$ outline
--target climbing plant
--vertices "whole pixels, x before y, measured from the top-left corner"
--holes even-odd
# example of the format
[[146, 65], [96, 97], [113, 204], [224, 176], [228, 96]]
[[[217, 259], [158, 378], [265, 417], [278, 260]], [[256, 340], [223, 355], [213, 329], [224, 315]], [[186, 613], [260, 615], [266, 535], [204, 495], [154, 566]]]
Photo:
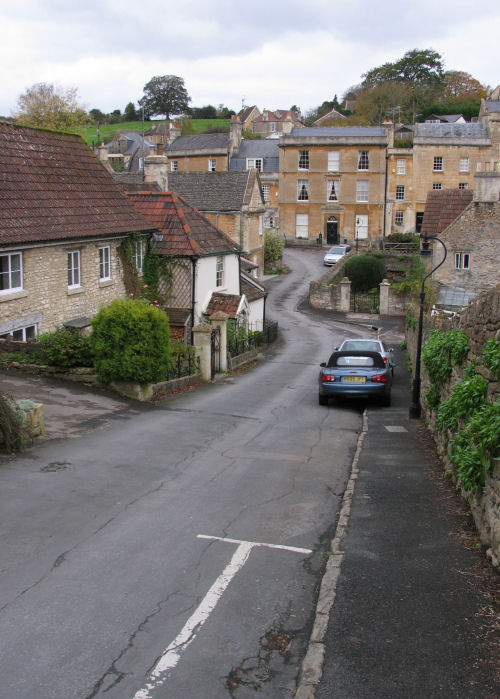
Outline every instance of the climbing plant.
[[428, 374], [431, 383], [441, 385], [451, 377], [452, 368], [463, 363], [467, 355], [469, 338], [462, 330], [455, 330], [444, 332], [435, 330], [431, 332], [429, 339], [425, 342], [422, 355], [423, 362]]
[[[158, 254], [154, 245], [151, 241], [144, 242], [144, 238], [137, 234], [132, 234], [121, 242], [118, 250], [122, 264], [124, 282], [127, 295], [131, 298], [137, 299], [141, 298], [157, 306], [166, 306], [171, 295], [173, 275], [173, 268], [178, 262], [167, 256]], [[138, 271], [135, 262], [135, 253], [137, 245], [146, 242], [146, 248], [143, 259], [142, 278]]]
[[490, 338], [486, 343], [483, 352], [483, 360], [485, 365], [492, 373], [496, 378], [500, 378], [500, 343], [498, 339], [494, 338]]

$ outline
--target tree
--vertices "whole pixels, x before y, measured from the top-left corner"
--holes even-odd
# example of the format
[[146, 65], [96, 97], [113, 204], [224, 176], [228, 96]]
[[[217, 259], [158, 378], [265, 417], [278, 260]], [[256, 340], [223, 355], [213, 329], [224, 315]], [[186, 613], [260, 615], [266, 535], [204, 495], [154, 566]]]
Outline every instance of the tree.
[[17, 123], [25, 126], [42, 127], [56, 130], [77, 131], [90, 123], [90, 118], [84, 109], [77, 101], [77, 88], [66, 88], [58, 87], [53, 84], [37, 83], [30, 87], [18, 99], [18, 110], [14, 115]]
[[166, 120], [169, 120], [171, 114], [180, 114], [188, 110], [191, 99], [188, 94], [184, 84], [184, 80], [180, 77], [172, 75], [166, 75], [162, 76], [155, 76], [143, 87], [144, 94], [139, 103], [144, 109], [144, 114], [150, 116], [165, 115]]
[[362, 254], [354, 257], [348, 260], [344, 266], [344, 272], [351, 282], [353, 292], [366, 292], [378, 286], [382, 281], [386, 273], [385, 265], [382, 259], [370, 254]]
[[373, 69], [362, 75], [364, 79], [363, 86], [370, 87], [389, 81], [394, 82], [401, 82], [409, 84], [422, 86], [441, 85], [443, 80], [444, 72], [442, 58], [439, 53], [431, 49], [422, 50], [414, 49], [404, 54], [402, 58], [393, 63], [387, 63]]
[[92, 120], [97, 124], [101, 124], [106, 123], [108, 117], [100, 110], [96, 108], [94, 108], [89, 111], [89, 115]]
[[123, 116], [125, 121], [137, 121], [139, 118], [133, 102], [129, 102], [126, 106], [124, 110]]
[[485, 98], [487, 93], [486, 88], [477, 80], [472, 77], [469, 73], [461, 71], [447, 71], [444, 75], [444, 90], [443, 99], [450, 101], [480, 103], [481, 98]]

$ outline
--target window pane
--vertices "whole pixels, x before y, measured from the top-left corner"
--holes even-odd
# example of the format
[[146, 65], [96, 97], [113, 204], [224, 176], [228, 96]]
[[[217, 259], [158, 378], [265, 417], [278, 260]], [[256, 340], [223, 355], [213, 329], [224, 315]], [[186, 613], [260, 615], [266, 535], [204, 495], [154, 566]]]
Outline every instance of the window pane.
[[296, 214], [296, 237], [304, 238], [308, 238], [308, 214]]
[[309, 184], [307, 180], [298, 180], [297, 198], [301, 201], [305, 201], [309, 199], [308, 186]]
[[300, 150], [299, 152], [298, 169], [309, 169], [309, 151], [307, 150]]
[[357, 181], [357, 187], [356, 200], [360, 202], [363, 201], [368, 201], [368, 194], [369, 190], [368, 188], [369, 184], [368, 181]]
[[364, 150], [363, 151], [359, 151], [358, 160], [358, 169], [361, 170], [368, 170], [369, 168], [369, 152]]
[[328, 154], [328, 170], [333, 171], [338, 171], [339, 169], [339, 151], [329, 151]]

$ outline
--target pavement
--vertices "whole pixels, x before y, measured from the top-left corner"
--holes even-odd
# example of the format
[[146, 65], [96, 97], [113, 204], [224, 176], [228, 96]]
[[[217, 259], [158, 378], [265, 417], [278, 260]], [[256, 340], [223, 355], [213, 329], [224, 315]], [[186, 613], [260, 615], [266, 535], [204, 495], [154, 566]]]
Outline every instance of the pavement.
[[[403, 351], [398, 347], [402, 336], [402, 320], [328, 314], [334, 320], [378, 330], [380, 337], [394, 345], [397, 363], [391, 408], [367, 406], [340, 514], [318, 600], [309, 649], [302, 666], [296, 699], [428, 698], [500, 697], [500, 577], [485, 558], [466, 506], [459, 499], [450, 480], [445, 480], [431, 439], [422, 420], [409, 420], [409, 378]], [[41, 439], [62, 438], [105, 427], [108, 421], [151, 408], [108, 393], [38, 377], [27, 377], [11, 372], [0, 372], [1, 389], [16, 397], [41, 397], [45, 405], [47, 436]]]
[[[431, 437], [422, 420], [409, 419], [410, 380], [403, 351], [394, 343], [396, 366], [391, 409], [367, 406], [352, 467], [321, 588], [308, 652], [304, 661], [296, 699], [368, 699], [383, 697], [427, 698], [500, 697], [500, 575], [489, 565], [466, 505], [459, 497], [450, 478], [446, 480]], [[385, 340], [397, 339], [402, 327], [391, 318], [372, 322]]]

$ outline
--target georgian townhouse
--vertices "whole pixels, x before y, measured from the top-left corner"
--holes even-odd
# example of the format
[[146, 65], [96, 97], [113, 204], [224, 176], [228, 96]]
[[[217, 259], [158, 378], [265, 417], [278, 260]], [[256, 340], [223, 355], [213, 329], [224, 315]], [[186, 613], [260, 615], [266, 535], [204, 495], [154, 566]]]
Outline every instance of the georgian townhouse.
[[169, 172], [173, 173], [180, 172], [214, 172], [227, 171], [231, 144], [231, 138], [229, 133], [207, 133], [180, 136], [167, 146], [163, 147], [163, 154], [167, 156], [169, 161]]
[[85, 324], [103, 306], [126, 295], [119, 252], [119, 247], [124, 238], [133, 236], [135, 266], [140, 273], [146, 243], [154, 227], [137, 212], [113, 178], [79, 136], [0, 123], [0, 337], [9, 335], [18, 340], [32, 339], [41, 332], [50, 331], [64, 324]]
[[387, 130], [383, 127], [314, 127], [294, 129], [291, 133], [280, 138], [280, 175], [279, 182], [280, 226], [285, 236], [307, 239], [316, 239], [321, 235], [323, 241], [329, 244], [344, 242], [364, 247], [377, 246], [383, 235], [383, 221], [386, 166]]

